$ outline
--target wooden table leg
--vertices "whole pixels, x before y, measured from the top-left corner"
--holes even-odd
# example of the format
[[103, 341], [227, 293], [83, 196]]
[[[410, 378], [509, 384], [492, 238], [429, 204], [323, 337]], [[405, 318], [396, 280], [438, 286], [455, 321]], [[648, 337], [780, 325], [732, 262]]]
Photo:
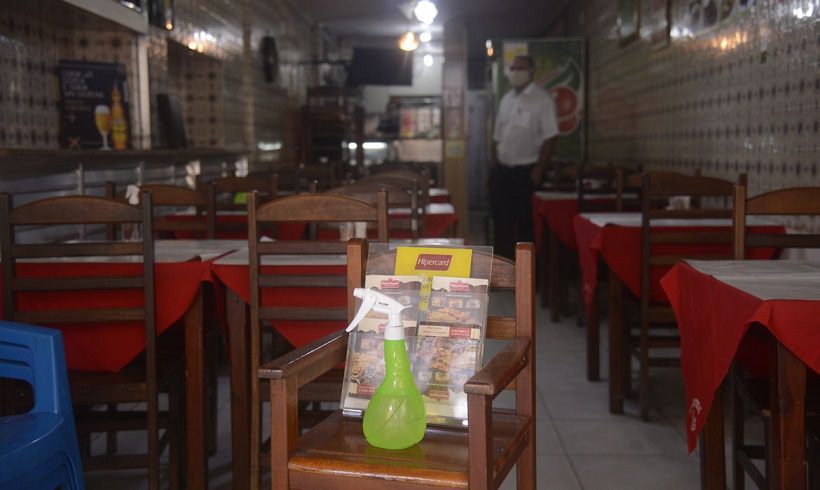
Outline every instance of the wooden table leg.
[[770, 375], [771, 422], [772, 426], [771, 455], [772, 471], [769, 476], [770, 488], [780, 490], [806, 488], [805, 440], [806, 442], [805, 419], [806, 365], [778, 341], [771, 369], [776, 370]]
[[207, 390], [205, 352], [205, 332], [203, 320], [203, 292], [201, 287], [199, 292], [184, 317], [185, 357], [185, 383], [186, 412], [185, 417], [186, 439], [186, 464], [187, 488], [207, 489], [208, 481], [206, 430], [206, 394]]
[[701, 488], [707, 490], [722, 490], [726, 489], [724, 436], [724, 419], [723, 390], [721, 386], [716, 392], [708, 416], [706, 423], [701, 434], [700, 443]]
[[[600, 314], [598, 302], [598, 288], [596, 287], [592, 294], [593, 294], [592, 306], [588, 314], [586, 325], [587, 333], [586, 345], [587, 349], [587, 377], [589, 381], [600, 381]], [[583, 281], [579, 277], [579, 283], [583, 290]], [[581, 311], [583, 311], [583, 298], [581, 304]]]
[[561, 245], [554, 232], [548, 231], [549, 238], [550, 250], [549, 260], [550, 300], [551, 321], [554, 322], [559, 322], [563, 303], [562, 299], [564, 295], [561, 283], [561, 265], [560, 261], [561, 251]]
[[610, 269], [609, 278], [609, 387], [609, 409], [612, 414], [622, 414], [624, 409], [625, 383], [624, 372], [627, 364], [626, 359], [627, 354], [623, 310], [623, 285], [620, 279]]
[[249, 438], [250, 430], [249, 424], [250, 414], [250, 394], [247, 374], [249, 369], [248, 364], [247, 306], [244, 300], [228, 288], [226, 288], [226, 311], [227, 315], [230, 356], [231, 426], [232, 436], [233, 479], [232, 488], [236, 490], [245, 490], [249, 488], [249, 460], [250, 442]]

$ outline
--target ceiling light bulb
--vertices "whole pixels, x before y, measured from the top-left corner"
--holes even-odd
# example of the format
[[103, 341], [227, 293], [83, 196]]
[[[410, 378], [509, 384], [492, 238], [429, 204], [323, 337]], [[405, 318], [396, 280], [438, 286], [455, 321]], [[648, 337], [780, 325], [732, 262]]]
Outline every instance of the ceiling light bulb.
[[431, 24], [437, 15], [438, 11], [435, 4], [429, 0], [421, 0], [416, 3], [416, 5], [414, 9], [414, 13], [417, 19], [421, 22], [425, 24]]
[[432, 34], [427, 31], [420, 33], [419, 38], [420, 42], [425, 43], [430, 42], [432, 39]]
[[433, 56], [429, 54], [425, 54], [423, 58], [423, 62], [426, 67], [430, 67], [433, 66], [434, 62]]
[[399, 48], [405, 51], [413, 51], [418, 48], [419, 44], [416, 37], [414, 32], [410, 31], [401, 36], [398, 44]]

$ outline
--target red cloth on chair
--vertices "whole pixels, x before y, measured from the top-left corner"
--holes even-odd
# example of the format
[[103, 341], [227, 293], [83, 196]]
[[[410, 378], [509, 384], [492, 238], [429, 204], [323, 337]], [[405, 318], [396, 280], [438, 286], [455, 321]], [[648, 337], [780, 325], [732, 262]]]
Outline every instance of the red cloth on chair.
[[820, 317], [820, 301], [796, 300], [763, 300], [697, 270], [685, 263], [678, 263], [661, 281], [676, 315], [681, 339], [681, 367], [686, 387], [687, 419], [687, 439], [690, 452], [696, 447], [697, 438], [705, 423], [716, 392], [726, 375], [750, 324], [756, 322], [768, 329], [780, 342], [814, 371], [820, 372], [820, 329], [817, 322]]
[[[286, 306], [295, 307], [304, 306], [315, 307], [318, 303], [330, 308], [347, 307], [347, 288], [297, 288], [284, 287], [280, 288], [263, 288], [262, 303], [264, 307]], [[345, 327], [347, 322], [331, 321], [276, 321], [273, 327], [293, 345], [299, 347]], [[214, 264], [213, 271], [220, 280], [247, 303], [250, 303], [250, 290], [249, 265], [232, 265]], [[337, 275], [346, 276], [346, 265], [335, 265], [331, 266], [263, 266], [263, 273], [268, 274], [295, 275]]]
[[[124, 322], [115, 324], [73, 324], [57, 327], [62, 331], [68, 369], [117, 372], [138, 356], [145, 348], [144, 325], [140, 322]], [[155, 263], [156, 324], [158, 333], [163, 332], [182, 318], [196, 296], [202, 282], [211, 280], [210, 263], [197, 261], [172, 263]], [[136, 290], [114, 290], [96, 291], [27, 292], [17, 294], [18, 306], [21, 311], [40, 311], [81, 307], [88, 308], [139, 307], [143, 305], [143, 294]], [[47, 262], [18, 264], [18, 277], [118, 276], [142, 275], [142, 263]], [[0, 303], [0, 316], [3, 316], [3, 305]]]

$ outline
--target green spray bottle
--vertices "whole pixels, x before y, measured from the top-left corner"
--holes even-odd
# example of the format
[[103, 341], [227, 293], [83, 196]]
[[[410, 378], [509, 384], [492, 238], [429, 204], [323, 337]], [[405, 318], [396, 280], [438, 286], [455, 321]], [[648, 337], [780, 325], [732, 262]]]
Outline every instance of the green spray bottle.
[[409, 448], [422, 440], [426, 430], [426, 412], [421, 395], [414, 381], [406, 351], [404, 329], [401, 319], [401, 312], [405, 307], [400, 303], [377, 291], [361, 288], [356, 288], [353, 295], [363, 300], [362, 304], [347, 330], [352, 331], [371, 310], [388, 315], [388, 322], [384, 332], [384, 358], [386, 370], [384, 379], [374, 393], [365, 412], [363, 422], [363, 431], [367, 441], [370, 445], [381, 448], [395, 450]]

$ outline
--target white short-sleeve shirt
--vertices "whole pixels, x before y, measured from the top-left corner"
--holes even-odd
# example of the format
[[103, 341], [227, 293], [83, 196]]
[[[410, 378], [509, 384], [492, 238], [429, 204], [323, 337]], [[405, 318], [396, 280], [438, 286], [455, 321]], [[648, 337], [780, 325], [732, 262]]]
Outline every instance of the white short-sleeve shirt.
[[531, 164], [538, 161], [541, 147], [544, 141], [559, 134], [554, 102], [547, 92], [531, 82], [520, 94], [516, 94], [515, 90], [511, 90], [502, 97], [496, 118], [494, 132], [494, 139], [497, 144], [499, 162], [508, 166]]

